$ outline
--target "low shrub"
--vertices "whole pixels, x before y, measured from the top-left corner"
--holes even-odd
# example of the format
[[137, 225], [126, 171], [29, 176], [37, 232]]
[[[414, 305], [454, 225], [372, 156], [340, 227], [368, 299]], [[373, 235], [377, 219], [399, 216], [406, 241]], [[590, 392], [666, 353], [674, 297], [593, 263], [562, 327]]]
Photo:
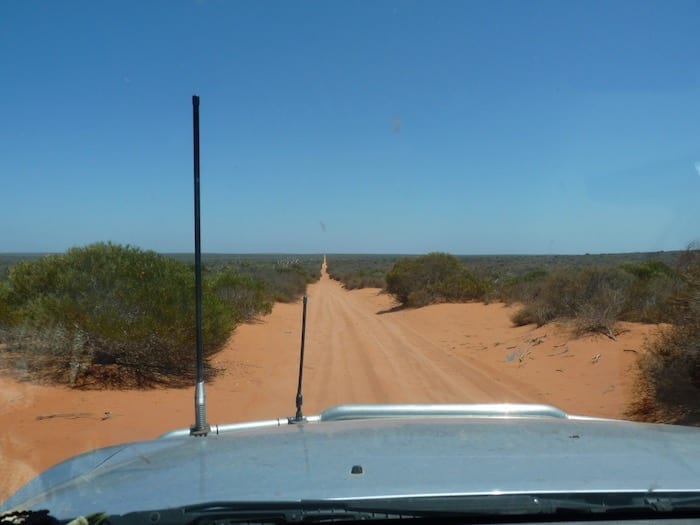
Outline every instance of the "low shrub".
[[262, 256], [258, 259], [250, 258], [238, 261], [234, 261], [208, 268], [210, 275], [231, 273], [246, 277], [262, 285], [264, 300], [269, 303], [280, 302], [287, 303], [296, 301], [305, 293], [307, 285], [318, 280], [320, 273], [320, 260], [318, 263], [318, 267], [311, 265], [309, 260], [303, 262], [285, 261], [283, 265], [274, 260], [267, 260]]
[[700, 425], [700, 323], [696, 322], [689, 325], [676, 325], [667, 329], [648, 347], [646, 352], [639, 359], [640, 376], [636, 384], [637, 397], [631, 408], [630, 415], [640, 420], [659, 422], [668, 422]]
[[[10, 269], [8, 282], [0, 290], [0, 341], [7, 345], [2, 355], [13, 362], [26, 365], [28, 374], [79, 386], [89, 377], [101, 377], [118, 387], [178, 384], [190, 380], [194, 369], [193, 359], [195, 343], [194, 273], [190, 265], [148, 251], [106, 243], [99, 243], [82, 248], [74, 248], [63, 254], [18, 263]], [[206, 277], [203, 286], [203, 350], [207, 358], [220, 349], [237, 323], [259, 312], [269, 311], [270, 305], [262, 298], [263, 286], [251, 279], [225, 273]]]
[[498, 301], [510, 304], [515, 302], [522, 303], [527, 303], [533, 301], [538, 294], [541, 288], [542, 282], [549, 274], [547, 270], [540, 268], [529, 270], [522, 274], [518, 275], [507, 275], [493, 279], [494, 284], [489, 294], [489, 301]]
[[664, 330], [659, 337], [647, 346], [646, 351], [639, 359], [639, 373], [636, 383], [636, 400], [631, 406], [629, 414], [633, 418], [648, 421], [700, 425], [700, 250], [689, 250], [679, 261], [677, 272], [686, 285], [677, 292], [670, 302], [670, 314], [672, 325]]
[[297, 264], [294, 265], [275, 269], [273, 273], [267, 274], [262, 276], [263, 280], [268, 284], [270, 289], [274, 292], [272, 299], [275, 301], [288, 303], [296, 300], [305, 293], [308, 284], [317, 279], [308, 273], [304, 268]]
[[350, 290], [368, 288], [384, 288], [385, 284], [385, 280], [384, 273], [375, 271], [373, 272], [359, 270], [342, 274], [334, 274], [332, 278], [341, 282], [345, 289]]
[[668, 322], [672, 319], [672, 310], [671, 299], [685, 286], [678, 273], [665, 264], [659, 261], [647, 261], [640, 263], [627, 263], [620, 266], [622, 270], [634, 276], [635, 280], [629, 288], [626, 301], [621, 314], [621, 319], [627, 321], [653, 323]]
[[235, 323], [246, 321], [260, 314], [269, 314], [272, 310], [272, 303], [269, 299], [270, 294], [265, 283], [250, 276], [241, 274], [231, 271], [225, 271], [214, 275], [207, 282], [210, 292], [218, 297], [229, 309]]
[[553, 271], [544, 278], [533, 280], [523, 307], [514, 314], [511, 319], [516, 325], [534, 323], [540, 326], [555, 319], [572, 320], [578, 333], [591, 332], [601, 332], [612, 336], [614, 324], [622, 311], [626, 301], [629, 288], [634, 279], [631, 275], [617, 268], [587, 267], [583, 268]]
[[327, 270], [330, 278], [340, 282], [347, 290], [366, 288], [385, 288], [385, 275], [399, 257], [395, 255], [336, 255], [327, 257]]
[[511, 317], [516, 326], [532, 323], [542, 325], [555, 319], [571, 320], [578, 332], [600, 332], [612, 335], [613, 324], [618, 320], [653, 323], [670, 322], [672, 315], [671, 299], [687, 285], [676, 271], [659, 261], [644, 261], [611, 266], [594, 266], [553, 270], [549, 272], [536, 270], [514, 278], [504, 280], [496, 290], [498, 299], [508, 302], [520, 302], [524, 305]]
[[11, 307], [9, 302], [10, 292], [10, 288], [9, 283], [3, 280], [0, 280], [0, 326], [7, 325], [11, 323], [13, 318], [13, 311]]
[[482, 299], [486, 287], [474, 277], [460, 262], [457, 258], [449, 254], [436, 252], [413, 258], [400, 258], [386, 274], [386, 291], [394, 296], [402, 305], [416, 307], [442, 302], [456, 302]]

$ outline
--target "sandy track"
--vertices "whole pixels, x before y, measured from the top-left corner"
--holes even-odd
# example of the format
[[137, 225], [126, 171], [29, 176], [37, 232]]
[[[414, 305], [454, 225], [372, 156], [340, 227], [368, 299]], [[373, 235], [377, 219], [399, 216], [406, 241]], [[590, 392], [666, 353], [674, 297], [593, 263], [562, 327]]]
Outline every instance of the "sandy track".
[[[497, 304], [444, 304], [416, 310], [397, 310], [391, 298], [375, 289], [346, 291], [324, 273], [320, 281], [309, 287], [304, 386], [304, 414], [311, 414], [340, 403], [437, 402], [547, 402], [572, 413], [621, 418], [631, 398], [634, 365], [646, 338], [654, 335], [655, 326], [624, 324], [626, 331], [615, 342], [600, 335], [574, 339], [563, 327], [512, 327], [509, 316], [515, 308]], [[0, 379], [0, 501], [40, 471], [69, 456], [92, 449], [126, 441], [149, 439], [169, 430], [189, 426], [193, 421], [193, 389], [163, 389], [147, 391], [78, 391]], [[301, 303], [276, 305], [268, 317], [239, 327], [224, 349], [214, 359], [215, 364], [226, 370], [207, 387], [209, 422], [220, 423], [294, 415], [302, 309]]]
[[[446, 352], [444, 346], [404, 316], [387, 308], [378, 311], [371, 295], [361, 292], [347, 292], [324, 275], [320, 282], [310, 290], [311, 341], [309, 363], [312, 369], [306, 382], [309, 398], [319, 407], [346, 402], [465, 402], [542, 401], [538, 395], [516, 380], [504, 381], [483, 363], [466, 360], [457, 355]], [[382, 297], [390, 304], [388, 297]]]

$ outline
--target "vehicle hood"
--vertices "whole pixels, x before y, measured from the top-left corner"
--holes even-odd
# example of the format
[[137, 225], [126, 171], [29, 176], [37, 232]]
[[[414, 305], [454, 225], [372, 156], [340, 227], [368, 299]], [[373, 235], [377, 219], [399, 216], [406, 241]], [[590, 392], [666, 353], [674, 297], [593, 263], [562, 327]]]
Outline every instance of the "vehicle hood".
[[423, 418], [416, 417], [317, 422], [248, 429], [204, 437], [173, 437], [109, 447], [74, 457], [44, 472], [5, 502], [1, 509], [48, 509], [59, 519], [103, 511], [111, 514], [216, 501], [285, 501], [309, 499], [340, 499], [461, 494], [700, 490], [700, 429], [609, 420], [586, 419], [455, 417]]

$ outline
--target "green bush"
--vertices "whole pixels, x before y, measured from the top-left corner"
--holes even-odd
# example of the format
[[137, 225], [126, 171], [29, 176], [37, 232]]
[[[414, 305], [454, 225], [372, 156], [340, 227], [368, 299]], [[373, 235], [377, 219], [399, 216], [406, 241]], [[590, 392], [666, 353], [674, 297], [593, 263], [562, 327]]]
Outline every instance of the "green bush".
[[385, 275], [383, 272], [375, 271], [368, 271], [358, 270], [352, 272], [341, 274], [336, 273], [332, 278], [341, 282], [345, 289], [350, 290], [368, 288], [385, 288]]
[[334, 280], [341, 282], [344, 288], [348, 290], [366, 288], [385, 288], [385, 275], [399, 257], [391, 255], [334, 255], [327, 258], [327, 269], [329, 277]]
[[[293, 302], [299, 299], [306, 291], [307, 285], [319, 280], [322, 257], [318, 255], [286, 256], [260, 254], [254, 255], [203, 254], [202, 259], [205, 273], [212, 276], [223, 273], [233, 273], [251, 278], [252, 280], [263, 284], [265, 292], [265, 302]], [[183, 254], [176, 254], [170, 256], [182, 261], [191, 262], [191, 256]]]
[[537, 286], [530, 291], [530, 299], [525, 301], [524, 306], [512, 316], [511, 320], [517, 325], [534, 323], [540, 326], [556, 319], [569, 320], [574, 321], [577, 332], [600, 332], [612, 335], [613, 326], [623, 309], [626, 302], [629, 288], [634, 279], [631, 275], [617, 268], [587, 267], [565, 270], [556, 270], [537, 282]]
[[207, 268], [211, 275], [233, 273], [248, 278], [262, 286], [264, 301], [269, 303], [280, 302], [287, 303], [297, 301], [306, 291], [307, 285], [318, 280], [320, 273], [320, 261], [315, 261], [309, 256], [304, 260], [300, 261], [283, 259], [282, 261], [270, 259], [270, 256], [249, 256], [238, 260], [228, 261], [224, 264], [213, 265]]
[[[82, 248], [74, 248], [63, 254], [18, 263], [10, 269], [8, 283], [0, 292], [0, 319], [2, 323], [2, 341], [8, 344], [6, 355], [13, 356], [39, 375], [60, 382], [89, 385], [106, 381], [114, 386], [146, 386], [159, 383], [172, 384], [192, 379], [195, 343], [194, 273], [191, 266], [149, 251], [106, 243], [99, 243]], [[260, 284], [231, 275], [214, 276], [208, 276], [203, 285], [203, 349], [207, 358], [220, 349], [229, 336], [235, 324], [259, 311], [269, 311], [269, 304], [261, 300]], [[10, 315], [1, 313], [9, 308]]]
[[529, 270], [522, 274], [518, 275], [509, 275], [494, 279], [494, 286], [489, 295], [489, 299], [503, 302], [509, 304], [514, 302], [525, 303], [532, 301], [536, 297], [540, 290], [542, 281], [548, 276], [548, 271], [544, 269], [538, 268], [537, 269]]
[[647, 346], [646, 351], [639, 359], [639, 375], [636, 382], [637, 394], [629, 415], [643, 421], [669, 422], [700, 425], [700, 250], [689, 250], [680, 260], [677, 269], [677, 275], [685, 282], [685, 287], [677, 291], [671, 302], [671, 320], [673, 324], [662, 333], [660, 337]]
[[640, 377], [637, 384], [637, 397], [632, 406], [630, 415], [642, 420], [660, 422], [674, 422], [684, 424], [700, 424], [700, 322], [684, 325], [676, 325], [666, 330], [648, 347], [646, 352], [639, 358]]
[[552, 272], [535, 271], [505, 282], [499, 289], [500, 298], [509, 302], [522, 302], [523, 306], [511, 317], [516, 326], [532, 323], [542, 325], [555, 319], [572, 320], [579, 332], [601, 332], [612, 336], [612, 327], [617, 320], [657, 323], [669, 321], [672, 316], [671, 298], [686, 286], [675, 270], [658, 261], [644, 261], [611, 266], [594, 266], [553, 270]]
[[10, 292], [10, 288], [9, 283], [3, 280], [0, 280], [0, 326], [10, 324], [12, 323], [13, 315], [13, 310], [9, 302]]
[[386, 291], [394, 296], [402, 305], [418, 307], [441, 302], [456, 302], [481, 299], [486, 288], [464, 268], [457, 258], [449, 254], [436, 252], [413, 258], [400, 258], [387, 273], [385, 278], [386, 284]]
[[268, 300], [269, 294], [265, 283], [247, 275], [242, 275], [232, 271], [224, 271], [213, 276], [208, 283], [211, 292], [227, 305], [231, 312], [234, 321], [238, 323], [249, 320], [259, 314], [269, 314], [272, 310], [272, 303]]
[[294, 301], [304, 294], [308, 284], [314, 281], [314, 277], [309, 274], [300, 264], [294, 264], [289, 266], [279, 267], [261, 277], [269, 285], [269, 289], [273, 291], [272, 300], [286, 303]]
[[622, 270], [634, 276], [635, 280], [629, 288], [626, 302], [621, 313], [621, 319], [629, 321], [653, 323], [666, 322], [672, 320], [672, 306], [670, 301], [684, 286], [683, 281], [675, 271], [665, 264], [659, 261], [647, 261], [640, 263], [627, 263], [620, 266]]

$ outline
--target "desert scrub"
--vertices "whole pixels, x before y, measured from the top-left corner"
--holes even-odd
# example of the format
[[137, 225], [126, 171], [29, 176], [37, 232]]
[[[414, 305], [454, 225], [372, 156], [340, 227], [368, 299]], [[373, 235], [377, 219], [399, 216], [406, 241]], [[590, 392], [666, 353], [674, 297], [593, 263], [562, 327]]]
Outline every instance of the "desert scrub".
[[7, 325], [12, 322], [13, 315], [13, 311], [9, 303], [10, 289], [9, 283], [7, 281], [0, 279], [0, 326]]
[[429, 304], [445, 302], [457, 302], [482, 299], [486, 287], [480, 282], [462, 265], [458, 259], [450, 254], [436, 252], [413, 258], [405, 257], [398, 260], [386, 274], [386, 291], [394, 296], [402, 305], [416, 307], [424, 306]]
[[385, 271], [376, 269], [370, 270], [359, 269], [348, 271], [344, 273], [338, 272], [331, 273], [329, 268], [329, 277], [334, 280], [339, 281], [345, 289], [350, 290], [369, 288], [384, 288], [386, 284], [385, 279]]
[[626, 302], [621, 313], [621, 320], [650, 323], [671, 322], [673, 318], [673, 298], [687, 286], [687, 281], [677, 272], [663, 262], [653, 260], [639, 263], [627, 263], [620, 265], [621, 269], [635, 277], [628, 291]]
[[[269, 256], [252, 256], [228, 256], [230, 260], [225, 260], [214, 264], [210, 263], [205, 266], [207, 274], [215, 277], [222, 274], [235, 274], [241, 277], [249, 278], [255, 288], [264, 291], [263, 296], [265, 302], [270, 303], [278, 302], [289, 303], [298, 300], [305, 292], [308, 284], [315, 282], [319, 278], [322, 259], [318, 256], [307, 256], [303, 259], [294, 257], [273, 259]], [[210, 255], [202, 259], [210, 259], [214, 257]]]
[[[129, 387], [162, 384], [175, 385], [189, 381], [192, 375], [195, 340], [194, 273], [191, 266], [149, 251], [107, 243], [98, 243], [81, 248], [74, 248], [63, 254], [18, 263], [10, 269], [8, 281], [0, 291], [0, 320], [4, 362], [11, 367], [19, 364], [23, 375], [74, 385]], [[260, 312], [269, 311], [269, 304], [261, 298], [260, 285], [253, 280], [225, 274], [206, 277], [203, 288], [203, 347], [207, 358], [219, 350], [230, 335], [236, 323]]]
[[345, 255], [339, 254], [327, 257], [327, 270], [330, 278], [340, 282], [347, 290], [366, 288], [382, 288], [386, 287], [385, 276], [388, 271], [401, 256], [395, 255]]
[[548, 276], [548, 271], [542, 268], [538, 268], [526, 271], [522, 274], [516, 275], [509, 274], [504, 276], [499, 276], [491, 279], [494, 284], [490, 291], [488, 299], [492, 301], [499, 301], [507, 304], [518, 303], [526, 303], [534, 300], [539, 293], [544, 279]]
[[670, 302], [673, 296], [685, 287], [685, 283], [675, 271], [659, 261], [647, 261], [640, 263], [628, 263], [613, 267], [600, 266], [560, 269], [547, 273], [540, 271], [527, 274], [521, 278], [517, 278], [500, 289], [500, 297], [508, 301], [519, 302], [524, 304], [511, 318], [515, 325], [535, 324], [542, 325], [554, 320], [567, 320], [572, 322], [578, 333], [597, 332], [613, 335], [615, 322], [619, 320], [654, 323], [665, 322], [671, 318]]
[[221, 271], [213, 275], [207, 281], [208, 289], [230, 308], [233, 320], [237, 323], [249, 320], [260, 314], [269, 314], [272, 310], [272, 304], [269, 299], [271, 295], [265, 282], [256, 279], [248, 275], [242, 275], [234, 271]]
[[670, 302], [670, 325], [663, 330], [659, 337], [647, 344], [646, 350], [639, 358], [639, 371], [636, 382], [636, 398], [632, 404], [628, 415], [636, 419], [648, 421], [700, 425], [700, 250], [689, 250], [679, 261], [677, 273], [686, 285], [678, 290]]
[[577, 332], [601, 332], [612, 336], [614, 324], [623, 310], [634, 276], [617, 268], [591, 267], [555, 270], [543, 277], [531, 281], [527, 294], [523, 296], [525, 304], [510, 319], [517, 325], [534, 323], [540, 326], [556, 319], [572, 321]]

